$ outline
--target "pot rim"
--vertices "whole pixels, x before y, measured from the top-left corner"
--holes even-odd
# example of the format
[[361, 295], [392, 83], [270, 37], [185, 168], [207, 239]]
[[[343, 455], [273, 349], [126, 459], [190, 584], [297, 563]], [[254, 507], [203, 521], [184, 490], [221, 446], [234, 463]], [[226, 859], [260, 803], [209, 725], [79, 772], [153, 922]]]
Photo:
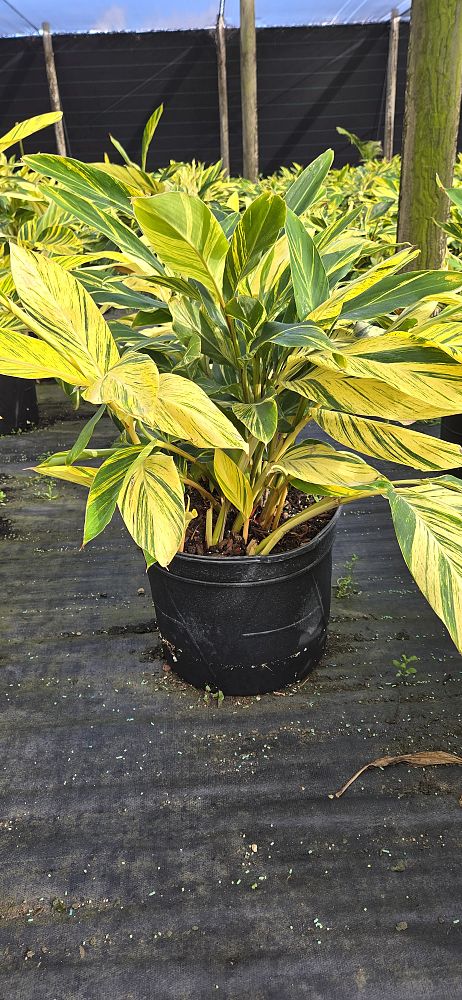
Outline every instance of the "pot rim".
[[[341, 503], [328, 522], [315, 537], [303, 545], [297, 547], [284, 552], [266, 555], [249, 556], [245, 555], [235, 556], [204, 555], [200, 555], [189, 553], [177, 553], [172, 561], [171, 565], [175, 560], [184, 561], [194, 560], [198, 562], [207, 563], [220, 564], [224, 566], [230, 564], [236, 565], [250, 562], [260, 564], [265, 564], [271, 562], [275, 563], [294, 558], [301, 553], [304, 553], [314, 548], [335, 525], [342, 511]], [[154, 564], [158, 570], [162, 568], [158, 564]], [[168, 567], [164, 568], [168, 571]]]

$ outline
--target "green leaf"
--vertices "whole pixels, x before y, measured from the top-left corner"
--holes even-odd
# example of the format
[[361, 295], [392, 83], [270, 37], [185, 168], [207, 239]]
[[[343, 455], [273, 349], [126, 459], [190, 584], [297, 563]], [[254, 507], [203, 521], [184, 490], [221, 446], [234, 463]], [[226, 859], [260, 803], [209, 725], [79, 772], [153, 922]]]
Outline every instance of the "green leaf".
[[332, 343], [323, 330], [311, 322], [292, 323], [288, 324], [277, 322], [265, 323], [258, 336], [252, 341], [252, 353], [264, 344], [274, 344], [285, 347], [294, 348], [300, 347], [314, 351], [323, 349], [332, 350]]
[[178, 191], [155, 195], [151, 197], [134, 199], [135, 216], [144, 234], [160, 258], [173, 272], [181, 277], [192, 278], [202, 283], [216, 299], [220, 300], [221, 295], [224, 265], [228, 247], [228, 242], [219, 224], [206, 204], [199, 199]]
[[11, 269], [17, 291], [31, 318], [31, 328], [60, 353], [76, 368], [82, 373], [82, 382], [73, 384], [87, 384], [100, 376], [119, 359], [119, 353], [110, 331], [100, 311], [81, 284], [58, 264], [42, 255], [11, 245], [10, 250]]
[[123, 185], [106, 172], [95, 166], [70, 157], [64, 157], [53, 154], [34, 154], [23, 158], [27, 165], [38, 173], [55, 180], [67, 191], [89, 200], [95, 205], [101, 208], [117, 207], [128, 215], [132, 215], [132, 207], [129, 189]]
[[34, 339], [24, 334], [17, 333], [12, 330], [0, 331], [0, 374], [26, 379], [53, 378], [61, 379], [73, 385], [82, 385], [82, 374], [65, 355], [60, 353], [53, 347], [39, 340]]
[[15, 125], [12, 129], [0, 137], [0, 153], [4, 152], [11, 146], [29, 136], [61, 120], [62, 116], [62, 111], [54, 111], [33, 117]]
[[32, 469], [37, 473], [87, 487], [91, 487], [96, 470], [90, 467], [84, 467], [64, 465], [61, 466], [44, 463]]
[[457, 291], [462, 287], [462, 272], [434, 271], [418, 271], [397, 275], [390, 275], [385, 277], [368, 289], [344, 304], [341, 311], [341, 318], [353, 320], [374, 318], [399, 309], [406, 308], [415, 304], [425, 298], [430, 298], [438, 301], [440, 296]]
[[66, 456], [66, 464], [71, 465], [81, 457], [92, 437], [94, 429], [96, 425], [103, 415], [106, 409], [106, 405], [101, 405], [89, 421], [85, 424], [76, 441]]
[[253, 508], [253, 496], [250, 482], [235, 462], [223, 451], [216, 449], [214, 456], [214, 474], [217, 482], [222, 492], [233, 505], [243, 516], [245, 520], [249, 518]]
[[158, 453], [145, 456], [144, 452], [128, 471], [119, 496], [119, 507], [126, 526], [137, 544], [145, 551], [154, 555], [161, 566], [168, 566], [180, 547], [185, 533], [185, 515], [183, 489], [174, 461], [171, 457]]
[[432, 471], [460, 467], [462, 463], [462, 448], [458, 445], [445, 442], [438, 438], [401, 427], [346, 414], [321, 409], [315, 411], [314, 417], [319, 426], [340, 443], [366, 454], [421, 470]]
[[288, 241], [290, 265], [298, 319], [302, 321], [329, 296], [329, 285], [326, 273], [320, 256], [313, 241], [306, 230], [303, 224], [293, 212], [288, 209], [286, 223], [286, 232]]
[[284, 201], [280, 197], [269, 192], [264, 192], [251, 203], [242, 216], [233, 234], [226, 257], [224, 280], [225, 286], [226, 298], [232, 297], [243, 279], [253, 271], [264, 254], [274, 245], [285, 222], [286, 208]]
[[128, 470], [141, 453], [141, 447], [133, 447], [119, 449], [102, 464], [96, 472], [91, 485], [86, 507], [83, 543], [84, 545], [101, 533], [110, 521], [116, 509], [118, 497]]
[[130, 228], [121, 222], [114, 216], [85, 199], [53, 186], [43, 185], [42, 189], [48, 198], [73, 216], [99, 233], [103, 234], [139, 265], [143, 272], [150, 274], [154, 272], [163, 276], [164, 269], [153, 253]]
[[147, 122], [144, 129], [142, 139], [142, 149], [141, 162], [142, 170], [145, 171], [148, 151], [158, 124], [163, 112], [163, 103], [159, 107], [154, 110]]
[[309, 165], [303, 171], [290, 186], [285, 196], [285, 200], [288, 208], [292, 210], [296, 215], [302, 214], [314, 201], [332, 164], [334, 156], [333, 150], [329, 149], [323, 153], [318, 157]]
[[279, 471], [288, 477], [329, 488], [329, 495], [352, 495], [366, 491], [370, 488], [375, 492], [380, 492], [387, 482], [379, 473], [358, 456], [347, 452], [337, 451], [330, 445], [320, 442], [310, 441], [293, 446], [273, 467], [274, 471]]
[[266, 444], [272, 440], [277, 430], [278, 418], [278, 412], [277, 405], [274, 399], [269, 399], [254, 403], [236, 403], [232, 405], [231, 409], [253, 436]]
[[433, 482], [424, 483], [415, 487], [397, 489], [390, 484], [388, 494], [394, 526], [402, 553], [409, 569], [432, 608], [445, 624], [458, 649], [462, 650], [462, 490], [460, 482], [452, 477], [443, 477]]
[[151, 427], [155, 418], [157, 396], [159, 385], [159, 372], [154, 362], [148, 355], [135, 351], [127, 353], [100, 379], [88, 388], [83, 395], [85, 399], [95, 404], [104, 403], [132, 417], [144, 421]]
[[[199, 447], [217, 447], [248, 451], [248, 445], [228, 418], [224, 416], [201, 388], [190, 380], [174, 374], [166, 373], [160, 375], [158, 396], [156, 401], [153, 424], [164, 432], [177, 438], [182, 438]], [[149, 546], [144, 546], [150, 552]]]

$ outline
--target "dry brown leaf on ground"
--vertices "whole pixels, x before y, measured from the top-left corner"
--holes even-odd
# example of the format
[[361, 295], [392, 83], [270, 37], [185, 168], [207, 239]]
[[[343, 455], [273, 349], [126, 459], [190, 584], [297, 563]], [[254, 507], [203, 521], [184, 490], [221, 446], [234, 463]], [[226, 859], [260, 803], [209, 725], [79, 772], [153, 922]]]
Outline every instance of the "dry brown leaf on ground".
[[336, 792], [329, 795], [331, 799], [336, 798], [340, 798], [349, 787], [366, 771], [371, 768], [383, 768], [393, 764], [405, 763], [414, 766], [419, 766], [423, 767], [437, 765], [462, 765], [462, 757], [442, 751], [426, 751], [410, 754], [406, 754], [394, 756], [384, 756], [366, 764], [360, 769]]

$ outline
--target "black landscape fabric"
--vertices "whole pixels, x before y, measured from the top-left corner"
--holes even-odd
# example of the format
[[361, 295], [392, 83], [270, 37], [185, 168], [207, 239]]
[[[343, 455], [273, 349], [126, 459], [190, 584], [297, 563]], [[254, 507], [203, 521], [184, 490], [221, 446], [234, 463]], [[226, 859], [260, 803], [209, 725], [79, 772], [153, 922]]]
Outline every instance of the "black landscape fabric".
[[[84, 497], [81, 488], [34, 478], [28, 468], [43, 454], [70, 446], [82, 424], [55, 387], [40, 389], [41, 429], [0, 440], [0, 484], [8, 502], [0, 508], [1, 635], [0, 1000], [209, 1000], [215, 996], [233, 1000], [459, 1000], [461, 993], [462, 896], [460, 866], [462, 767], [419, 769], [403, 766], [368, 772], [338, 802], [328, 798], [359, 766], [383, 754], [461, 748], [461, 660], [443, 628], [416, 589], [401, 559], [384, 502], [356, 506], [340, 518], [333, 579], [347, 578], [334, 598], [328, 648], [320, 666], [302, 687], [255, 699], [226, 698], [220, 705], [164, 672], [142, 558], [119, 523], [80, 553]], [[403, 653], [419, 657], [413, 683], [396, 687], [393, 660]], [[100, 422], [95, 439], [109, 440], [109, 427]], [[344, 566], [356, 554], [353, 574]]]

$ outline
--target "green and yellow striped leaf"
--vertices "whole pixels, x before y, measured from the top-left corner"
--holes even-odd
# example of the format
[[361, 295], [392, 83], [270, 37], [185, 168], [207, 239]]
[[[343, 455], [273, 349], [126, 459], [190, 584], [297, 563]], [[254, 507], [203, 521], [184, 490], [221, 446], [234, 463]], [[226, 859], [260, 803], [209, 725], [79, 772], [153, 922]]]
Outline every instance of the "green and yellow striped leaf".
[[146, 124], [143, 132], [142, 141], [141, 166], [143, 171], [145, 171], [148, 151], [159, 122], [163, 112], [163, 104], [161, 104], [153, 111]]
[[440, 297], [459, 290], [462, 286], [462, 272], [439, 271], [410, 272], [398, 275], [388, 275], [369, 288], [342, 305], [341, 319], [362, 320], [374, 318], [388, 313], [400, 308], [406, 308], [426, 298], [433, 299], [439, 301]]
[[62, 116], [62, 111], [55, 111], [36, 116], [17, 124], [0, 138], [0, 153], [4, 152], [13, 145], [33, 134], [61, 120]]
[[90, 420], [86, 423], [74, 444], [66, 456], [66, 464], [71, 465], [79, 459], [86, 450], [88, 445], [92, 438], [95, 427], [105, 412], [106, 408], [103, 404], [97, 410]]
[[241, 281], [254, 270], [263, 255], [271, 249], [284, 225], [286, 212], [286, 207], [282, 198], [269, 192], [264, 192], [250, 204], [242, 216], [234, 231], [226, 257], [224, 277], [225, 283], [226, 298], [230, 299], [235, 293]]
[[386, 420], [415, 421], [419, 419], [430, 419], [457, 412], [460, 410], [449, 405], [444, 409], [428, 403], [425, 398], [417, 399], [400, 392], [391, 385], [374, 379], [343, 377], [335, 373], [318, 371], [303, 378], [286, 381], [283, 385], [288, 389], [328, 409], [370, 417], [378, 417]]
[[186, 440], [199, 447], [216, 447], [248, 451], [248, 446], [230, 420], [222, 414], [218, 408], [198, 385], [181, 376], [162, 372], [159, 379], [159, 389], [155, 407], [153, 426], [174, 437]]
[[450, 409], [455, 413], [462, 411], [462, 365], [451, 361], [445, 354], [420, 347], [401, 337], [382, 337], [366, 338], [345, 348], [311, 355], [309, 360], [327, 370], [359, 379], [384, 381], [397, 392], [417, 399], [417, 416], [421, 399], [443, 414]]
[[68, 465], [52, 465], [43, 463], [33, 469], [36, 473], [80, 485], [90, 488], [97, 470], [91, 467]]
[[102, 403], [113, 405], [120, 411], [153, 426], [156, 412], [156, 403], [159, 386], [159, 372], [154, 362], [148, 355], [137, 352], [131, 352], [124, 355], [104, 376], [89, 387], [84, 394], [85, 399], [95, 404]]
[[29, 379], [48, 378], [54, 378], [61, 379], [73, 385], [85, 384], [85, 380], [78, 368], [74, 367], [64, 354], [60, 354], [55, 348], [43, 342], [10, 330], [6, 331], [0, 330], [0, 374]]
[[301, 220], [288, 208], [286, 222], [286, 231], [288, 243], [291, 274], [298, 319], [302, 321], [329, 297], [329, 285], [327, 276], [323, 263], [314, 243]]
[[365, 491], [370, 488], [379, 493], [387, 482], [379, 473], [358, 456], [347, 452], [337, 451], [330, 445], [322, 442], [309, 441], [294, 446], [272, 467], [275, 471], [279, 471], [292, 480], [298, 480], [328, 488], [329, 495], [342, 495]]
[[255, 403], [236, 403], [232, 405], [232, 411], [250, 432], [254, 437], [266, 444], [273, 439], [277, 429], [278, 419], [278, 412], [277, 405], [274, 399], [268, 399]]
[[177, 275], [201, 282], [216, 299], [220, 299], [222, 291], [223, 273], [228, 246], [227, 240], [221, 227], [206, 204], [199, 199], [180, 192], [169, 192], [146, 198], [136, 198], [133, 203], [136, 218], [144, 234], [160, 259], [166, 265]]
[[99, 233], [104, 235], [123, 251], [126, 255], [143, 273], [163, 275], [164, 269], [153, 253], [132, 230], [113, 215], [84, 198], [58, 187], [44, 184], [41, 188], [48, 198], [71, 215]]
[[185, 511], [182, 485], [174, 462], [171, 457], [158, 453], [144, 457], [143, 453], [127, 473], [119, 497], [119, 506], [124, 522], [135, 541], [145, 552], [153, 554], [161, 566], [168, 566], [182, 544], [185, 528]]
[[434, 437], [402, 427], [318, 408], [314, 414], [314, 418], [321, 428], [342, 444], [366, 454], [424, 471], [434, 471], [462, 467], [462, 448]]
[[301, 215], [311, 205], [318, 195], [324, 180], [333, 162], [334, 154], [333, 149], [328, 149], [307, 166], [289, 187], [285, 196], [286, 206], [297, 215]]
[[120, 182], [104, 171], [94, 165], [85, 163], [70, 157], [64, 157], [53, 154], [44, 154], [40, 153], [24, 157], [25, 163], [39, 174], [51, 178], [56, 181], [69, 193], [89, 200], [94, 204], [103, 208], [116, 207], [128, 215], [132, 214], [131, 196], [129, 190]]
[[444, 352], [458, 362], [462, 362], [462, 322], [436, 322], [427, 324], [421, 330], [420, 327], [411, 328], [408, 332], [408, 338], [420, 345], [433, 346]]
[[419, 250], [405, 249], [395, 254], [364, 272], [356, 279], [347, 283], [343, 288], [336, 289], [327, 300], [315, 309], [310, 316], [311, 320], [316, 323], [334, 320], [340, 314], [345, 303], [365, 292], [383, 279], [385, 275], [393, 274], [398, 271], [418, 255]]
[[119, 495], [128, 470], [141, 453], [141, 447], [133, 447], [119, 449], [107, 459], [103, 463], [97, 470], [92, 470], [95, 474], [91, 485], [86, 507], [83, 543], [84, 545], [100, 534], [111, 520], [116, 508]]
[[399, 544], [407, 566], [436, 614], [442, 619], [458, 649], [462, 651], [462, 489], [459, 482], [450, 477], [408, 488], [396, 489], [390, 485], [388, 494], [394, 526]]
[[251, 487], [248, 479], [232, 459], [223, 451], [217, 449], [214, 454], [214, 474], [218, 484], [222, 492], [238, 511], [242, 513], [244, 519], [249, 518], [253, 508], [253, 496]]
[[11, 245], [10, 249], [12, 274], [18, 294], [27, 310], [33, 324], [32, 328], [51, 346], [71, 360], [71, 364], [81, 372], [85, 381], [95, 379], [103, 375], [119, 359], [119, 353], [110, 331], [100, 311], [82, 285], [71, 275], [50, 259], [19, 247]]

